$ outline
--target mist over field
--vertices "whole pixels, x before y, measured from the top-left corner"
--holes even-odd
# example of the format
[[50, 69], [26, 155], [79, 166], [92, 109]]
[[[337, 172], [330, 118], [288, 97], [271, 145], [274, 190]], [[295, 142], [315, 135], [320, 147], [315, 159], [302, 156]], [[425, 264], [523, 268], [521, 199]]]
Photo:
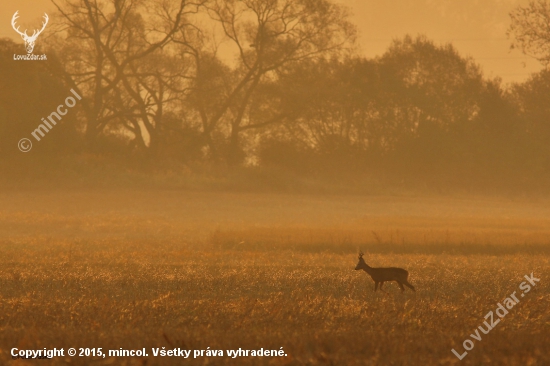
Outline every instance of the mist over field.
[[[20, 10], [0, 6], [13, 38], [0, 38], [0, 365], [68, 364], [167, 365], [548, 365], [550, 295], [547, 275], [550, 271], [550, 30], [549, 0], [494, 2], [483, 5], [422, 2], [372, 4], [368, 2], [310, 0], [53, 0], [37, 15], [22, 1]], [[461, 42], [475, 38], [474, 29], [483, 29], [537, 66], [516, 71], [492, 44], [484, 49], [498, 66], [488, 73], [486, 60], [472, 58]], [[49, 360], [25, 358], [53, 349], [64, 351]], [[386, 48], [365, 50], [373, 39], [388, 41]], [[456, 43], [429, 37], [447, 30]], [[371, 14], [379, 14], [372, 25], [365, 25]], [[531, 73], [514, 79], [508, 73]]]

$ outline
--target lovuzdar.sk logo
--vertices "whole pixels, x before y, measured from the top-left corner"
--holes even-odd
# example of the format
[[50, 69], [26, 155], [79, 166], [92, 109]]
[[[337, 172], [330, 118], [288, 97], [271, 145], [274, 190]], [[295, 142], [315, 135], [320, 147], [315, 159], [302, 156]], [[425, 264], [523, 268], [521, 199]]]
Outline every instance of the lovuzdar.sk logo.
[[18, 55], [14, 54], [14, 60], [46, 60], [47, 58], [45, 54], [39, 55], [34, 55], [33, 52], [35, 45], [36, 40], [40, 34], [44, 31], [49, 20], [48, 14], [44, 13], [44, 19], [41, 30], [34, 30], [32, 35], [28, 36], [26, 28], [24, 32], [19, 31], [19, 26], [16, 26], [16, 20], [19, 18], [18, 11], [16, 11], [12, 18], [11, 24], [13, 28], [21, 37], [24, 41], [27, 54], [25, 55]]

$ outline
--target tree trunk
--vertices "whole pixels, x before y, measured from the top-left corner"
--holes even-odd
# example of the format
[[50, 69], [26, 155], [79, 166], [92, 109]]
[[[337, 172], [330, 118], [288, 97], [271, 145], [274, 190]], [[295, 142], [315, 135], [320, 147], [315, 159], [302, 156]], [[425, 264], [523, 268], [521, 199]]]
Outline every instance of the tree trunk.
[[241, 151], [240, 142], [239, 129], [237, 126], [233, 126], [231, 131], [230, 142], [228, 152], [227, 161], [229, 166], [236, 166], [242, 164], [244, 156], [243, 152]]

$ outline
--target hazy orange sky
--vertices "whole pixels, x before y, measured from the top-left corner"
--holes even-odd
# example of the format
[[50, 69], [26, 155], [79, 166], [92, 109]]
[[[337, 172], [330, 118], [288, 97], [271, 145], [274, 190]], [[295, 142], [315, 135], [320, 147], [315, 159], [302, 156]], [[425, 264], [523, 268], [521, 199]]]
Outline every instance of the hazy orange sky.
[[[337, 0], [350, 8], [353, 14], [352, 21], [357, 25], [359, 32], [359, 43], [363, 54], [368, 57], [380, 55], [386, 50], [392, 39], [402, 37], [407, 33], [413, 35], [422, 34], [439, 43], [452, 42], [463, 56], [471, 56], [481, 65], [485, 75], [491, 77], [500, 76], [505, 82], [522, 81], [531, 73], [541, 69], [540, 64], [517, 50], [510, 51], [509, 47], [510, 43], [505, 34], [510, 21], [509, 12], [520, 4], [526, 5], [529, 0], [352, 0]], [[30, 29], [41, 25], [40, 17], [46, 12], [53, 12], [53, 6], [50, 0], [17, 0], [15, 1], [1, 1], [0, 6], [0, 37], [8, 37], [21, 42], [20, 38], [11, 27], [11, 18], [16, 10], [20, 12], [19, 24]]]

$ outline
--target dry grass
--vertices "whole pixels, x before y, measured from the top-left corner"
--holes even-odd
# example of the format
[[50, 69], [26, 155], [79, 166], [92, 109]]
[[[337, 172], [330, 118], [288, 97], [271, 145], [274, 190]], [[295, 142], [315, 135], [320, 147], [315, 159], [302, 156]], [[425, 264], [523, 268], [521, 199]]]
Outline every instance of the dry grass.
[[[0, 208], [0, 365], [51, 364], [181, 365], [186, 363], [174, 358], [58, 359], [51, 361], [12, 361], [8, 351], [13, 347], [36, 349], [47, 347], [93, 347], [134, 349], [157, 347], [178, 347], [196, 349], [281, 348], [290, 356], [283, 358], [198, 358], [189, 364], [424, 365], [549, 365], [550, 357], [546, 349], [550, 341], [550, 294], [547, 275], [550, 271], [548, 205], [544, 202], [507, 202], [499, 201], [287, 196], [158, 192], [103, 192], [13, 193], [0, 195], [4, 207]], [[542, 280], [487, 336], [460, 362], [451, 352], [451, 347], [462, 351], [462, 343], [484, 321], [483, 316], [517, 288], [525, 274], [533, 273]], [[364, 272], [353, 271], [358, 246], [368, 251], [367, 262], [373, 266], [400, 266], [407, 269], [418, 293], [400, 293], [396, 284], [387, 285], [388, 295], [373, 291], [373, 283]]]

